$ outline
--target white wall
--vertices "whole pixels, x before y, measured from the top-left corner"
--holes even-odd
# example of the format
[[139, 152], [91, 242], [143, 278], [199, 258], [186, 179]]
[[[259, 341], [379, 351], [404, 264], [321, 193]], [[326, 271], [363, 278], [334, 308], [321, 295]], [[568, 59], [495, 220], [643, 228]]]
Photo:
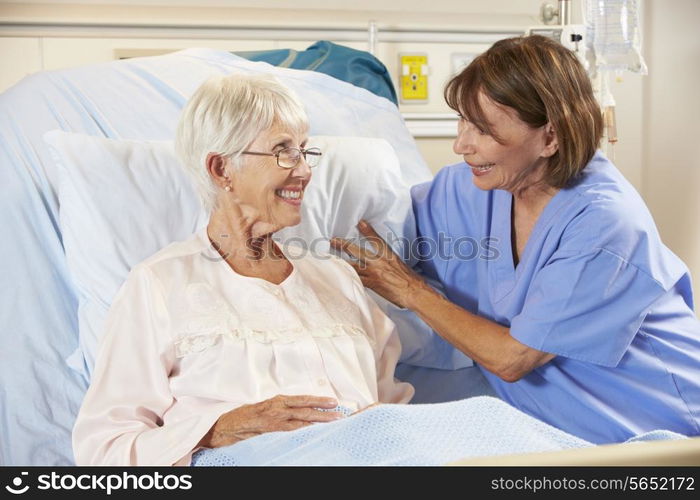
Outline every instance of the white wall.
[[700, 296], [700, 230], [698, 222], [700, 211], [700, 100], [698, 93], [700, 78], [700, 40], [696, 34], [700, 20], [700, 0], [675, 0], [671, 2], [660, 0], [646, 0], [645, 53], [649, 69], [644, 86], [643, 117], [644, 136], [642, 193], [659, 227], [664, 242], [690, 266], [695, 283], [696, 305]]
[[[428, 52], [431, 70], [428, 103], [400, 105], [403, 113], [440, 113], [455, 116], [442, 100], [442, 88], [452, 73], [451, 58], [452, 53], [481, 53], [496, 39], [493, 30], [507, 30], [509, 36], [523, 32], [527, 27], [537, 24], [540, 0], [447, 0], [423, 1], [359, 0], [355, 1], [297, 0], [292, 9], [286, 0], [117, 0], [78, 3], [70, 0], [31, 0], [20, 3], [0, 0], [0, 55], [6, 52], [7, 58], [0, 59], [0, 91], [33, 71], [56, 69], [109, 60], [128, 52], [135, 54], [152, 54], [154, 50], [171, 51], [189, 47], [202, 46], [234, 51], [280, 48], [304, 49], [322, 37], [358, 49], [368, 50], [368, 22], [375, 21], [379, 29], [376, 55], [391, 70], [394, 81], [398, 81], [398, 57], [401, 52]], [[451, 150], [450, 139], [438, 138], [417, 140], [433, 171], [460, 160]], [[287, 25], [307, 28], [297, 36], [275, 33], [273, 28]], [[239, 28], [266, 27], [270, 34], [251, 41], [250, 35]], [[311, 33], [326, 28], [346, 30], [351, 33], [337, 32]], [[32, 53], [27, 47], [21, 54], [15, 47], [19, 45], [35, 48]], [[435, 39], [435, 32], [443, 38]]]

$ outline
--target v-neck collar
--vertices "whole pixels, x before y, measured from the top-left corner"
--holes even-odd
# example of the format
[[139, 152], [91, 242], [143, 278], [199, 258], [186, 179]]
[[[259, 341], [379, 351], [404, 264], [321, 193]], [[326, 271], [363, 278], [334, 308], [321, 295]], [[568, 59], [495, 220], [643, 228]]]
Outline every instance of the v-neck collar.
[[489, 268], [493, 279], [493, 286], [494, 300], [499, 301], [513, 289], [523, 268], [528, 265], [531, 259], [532, 248], [539, 239], [544, 230], [549, 226], [552, 219], [559, 211], [570, 196], [571, 191], [566, 189], [560, 189], [549, 201], [538, 218], [529, 237], [521, 256], [517, 268], [514, 262], [512, 246], [512, 223], [513, 197], [510, 192], [503, 190], [494, 190], [494, 216], [491, 236], [497, 239], [497, 244], [501, 251], [499, 257], [490, 262]]

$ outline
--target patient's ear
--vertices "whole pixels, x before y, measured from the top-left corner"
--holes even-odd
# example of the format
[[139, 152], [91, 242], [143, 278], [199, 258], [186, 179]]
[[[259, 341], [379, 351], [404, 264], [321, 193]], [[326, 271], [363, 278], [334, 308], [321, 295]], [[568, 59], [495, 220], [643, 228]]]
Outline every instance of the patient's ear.
[[206, 168], [209, 174], [214, 180], [215, 183], [222, 188], [230, 185], [230, 179], [226, 171], [227, 161], [226, 157], [217, 153], [208, 153], [206, 160]]

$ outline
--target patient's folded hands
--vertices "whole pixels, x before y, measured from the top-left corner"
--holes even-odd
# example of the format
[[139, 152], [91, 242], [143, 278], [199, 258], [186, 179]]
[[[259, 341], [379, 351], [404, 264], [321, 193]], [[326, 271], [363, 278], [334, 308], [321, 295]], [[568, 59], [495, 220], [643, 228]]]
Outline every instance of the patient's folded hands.
[[198, 447], [213, 448], [230, 445], [248, 438], [268, 432], [283, 431], [291, 431], [318, 422], [328, 422], [343, 418], [343, 414], [333, 410], [338, 406], [338, 402], [332, 398], [303, 395], [294, 396], [279, 395], [258, 403], [241, 406], [222, 415], [198, 444]]

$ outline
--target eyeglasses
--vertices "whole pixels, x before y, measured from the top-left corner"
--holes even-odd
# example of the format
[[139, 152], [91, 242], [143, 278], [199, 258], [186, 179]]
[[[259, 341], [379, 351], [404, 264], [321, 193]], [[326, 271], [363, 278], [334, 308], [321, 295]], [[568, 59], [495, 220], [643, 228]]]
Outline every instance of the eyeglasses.
[[268, 153], [247, 151], [243, 151], [241, 154], [255, 155], [260, 156], [272, 156], [276, 157], [277, 163], [278, 166], [285, 169], [291, 169], [296, 167], [303, 156], [307, 164], [310, 168], [317, 166], [320, 160], [322, 153], [320, 149], [315, 147], [307, 149], [294, 148], [290, 147], [281, 150], [276, 153]]

